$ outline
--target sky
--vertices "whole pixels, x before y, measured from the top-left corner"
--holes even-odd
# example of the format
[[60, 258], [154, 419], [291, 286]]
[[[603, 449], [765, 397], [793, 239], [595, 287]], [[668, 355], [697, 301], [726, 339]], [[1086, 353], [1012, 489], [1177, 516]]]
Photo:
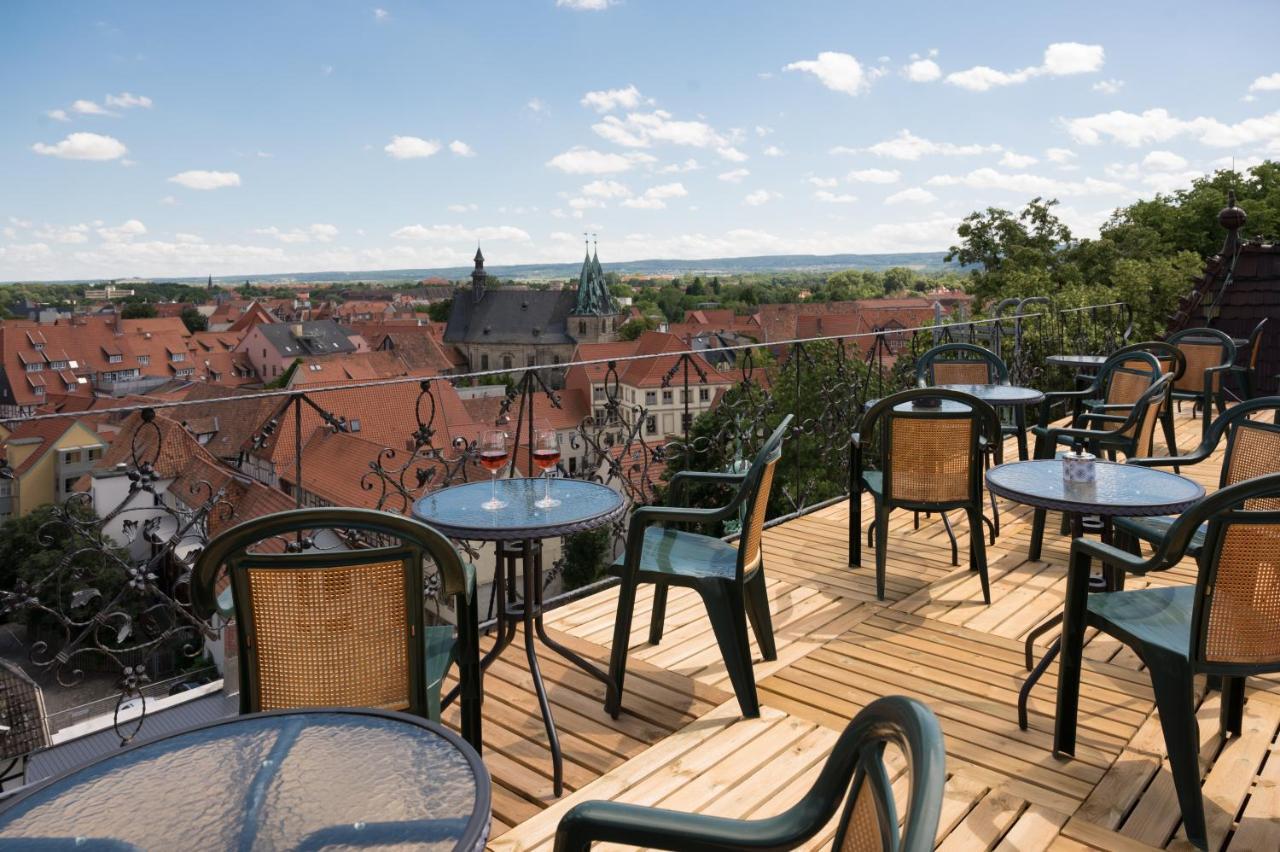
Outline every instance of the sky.
[[738, 0], [410, 0], [204, 3], [7, 0], [0, 7], [0, 281], [258, 274], [467, 265], [479, 242], [492, 265], [578, 261], [585, 233], [598, 235], [601, 260], [946, 250], [963, 215], [989, 205], [1018, 208], [1035, 195], [1060, 199], [1060, 213], [1079, 236], [1090, 236], [1116, 207], [1230, 165], [1247, 166], [1280, 152], [1280, 59], [1247, 34], [1248, 22], [1274, 19], [1273, 3], [1235, 2], [1227, 31], [1203, 2], [968, 3]]

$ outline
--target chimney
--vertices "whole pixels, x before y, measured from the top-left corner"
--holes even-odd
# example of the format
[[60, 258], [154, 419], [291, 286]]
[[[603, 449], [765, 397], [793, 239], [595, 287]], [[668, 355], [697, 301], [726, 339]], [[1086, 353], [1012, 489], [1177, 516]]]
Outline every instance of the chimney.
[[295, 338], [299, 338], [303, 337], [303, 323], [295, 323], [290, 326], [291, 333]]

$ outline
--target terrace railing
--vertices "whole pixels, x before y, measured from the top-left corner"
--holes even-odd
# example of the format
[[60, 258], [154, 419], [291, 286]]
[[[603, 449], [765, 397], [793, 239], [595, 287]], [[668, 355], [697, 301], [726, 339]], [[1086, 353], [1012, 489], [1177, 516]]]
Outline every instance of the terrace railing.
[[[114, 454], [125, 459], [112, 469], [98, 472], [89, 491], [49, 508], [38, 541], [61, 554], [51, 566], [0, 566], [14, 581], [0, 592], [0, 617], [27, 625], [29, 668], [71, 685], [92, 671], [118, 676], [118, 701], [144, 700], [153, 681], [206, 663], [206, 648], [226, 626], [198, 618], [189, 602], [190, 564], [211, 533], [243, 519], [249, 490], [275, 488], [274, 506], [343, 504], [331, 487], [321, 487], [334, 471], [310, 469], [305, 447], [318, 434], [380, 435], [355, 482], [345, 482], [353, 504], [407, 514], [416, 499], [433, 490], [487, 475], [476, 463], [478, 427], [506, 426], [514, 447], [508, 476], [530, 468], [531, 426], [548, 417], [560, 423], [565, 452], [556, 474], [594, 480], [616, 488], [633, 506], [661, 501], [669, 473], [681, 469], [726, 469], [748, 458], [784, 415], [795, 415], [768, 513], [772, 524], [846, 497], [849, 435], [858, 429], [866, 401], [914, 385], [915, 360], [940, 341], [974, 342], [997, 350], [1009, 365], [1013, 382], [1048, 389], [1070, 386], [1073, 377], [1046, 367], [1044, 357], [1056, 353], [1107, 353], [1124, 343], [1132, 314], [1122, 302], [1056, 310], [1043, 299], [1002, 304], [992, 317], [916, 327], [886, 327], [862, 334], [760, 342], [692, 352], [688, 351], [422, 378], [399, 378], [311, 388], [248, 392], [227, 398], [112, 407], [108, 399], [84, 415], [112, 419], [122, 428]], [[587, 371], [588, 416], [564, 423], [565, 379], [575, 370]], [[495, 393], [483, 421], [459, 430], [459, 394]], [[641, 365], [661, 374], [657, 386], [634, 389], [625, 380]], [[337, 536], [330, 542], [299, 538], [283, 543], [290, 550], [351, 546]], [[623, 542], [626, 518], [607, 533], [606, 558]], [[237, 447], [220, 443], [218, 434], [235, 422], [244, 438]], [[557, 583], [566, 565], [563, 555], [545, 576]], [[214, 464], [190, 464], [189, 456], [208, 456], [217, 457]], [[177, 445], [203, 442], [204, 450], [181, 453]], [[560, 598], [591, 592], [600, 585], [589, 583]], [[259, 411], [260, 422], [240, 423], [249, 409]], [[119, 733], [127, 740], [141, 723], [141, 717]], [[657, 409], [671, 418], [672, 429], [658, 421]], [[175, 456], [188, 460], [177, 479]]]

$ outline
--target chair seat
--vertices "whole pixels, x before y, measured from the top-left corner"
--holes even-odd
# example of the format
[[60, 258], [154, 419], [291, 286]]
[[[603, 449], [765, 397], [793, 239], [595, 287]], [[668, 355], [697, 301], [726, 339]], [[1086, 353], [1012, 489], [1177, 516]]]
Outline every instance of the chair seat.
[[[1164, 539], [1175, 520], [1175, 516], [1116, 518], [1113, 522], [1115, 529], [1152, 544], [1158, 544]], [[1197, 555], [1203, 548], [1208, 525], [1206, 521], [1194, 532], [1186, 552], [1190, 555]]]
[[1189, 656], [1190, 626], [1195, 590], [1194, 586], [1176, 586], [1089, 595], [1087, 603], [1090, 623], [1104, 628], [1106, 632], [1133, 646], [1141, 653], [1143, 648], [1154, 648], [1182, 657]]
[[877, 497], [883, 493], [883, 472], [875, 470], [867, 470], [862, 472], [861, 476], [863, 485]]
[[450, 667], [456, 660], [456, 651], [457, 647], [454, 635], [454, 628], [450, 625], [432, 625], [426, 627], [424, 633], [426, 677], [429, 690], [439, 690]]
[[[642, 579], [679, 578], [701, 579], [710, 578], [732, 580], [736, 573], [738, 551], [736, 547], [714, 537], [664, 527], [650, 526], [645, 530], [638, 572]], [[610, 566], [609, 573], [622, 576], [625, 553]]]

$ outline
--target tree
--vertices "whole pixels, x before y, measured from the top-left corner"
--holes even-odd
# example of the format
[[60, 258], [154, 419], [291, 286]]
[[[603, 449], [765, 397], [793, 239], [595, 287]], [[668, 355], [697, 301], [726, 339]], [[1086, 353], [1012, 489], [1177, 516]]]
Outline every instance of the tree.
[[182, 321], [188, 330], [193, 333], [206, 331], [208, 327], [208, 319], [194, 306], [188, 305], [183, 307], [180, 316]]
[[628, 341], [637, 339], [644, 331], [653, 329], [657, 327], [657, 323], [652, 317], [644, 316], [626, 322], [619, 328], [618, 333], [620, 339]]
[[158, 315], [157, 309], [152, 304], [145, 302], [128, 302], [122, 307], [121, 314], [121, 319], [131, 319], [154, 318]]
[[432, 321], [441, 322], [447, 322], [452, 308], [452, 299], [432, 302], [428, 307], [427, 314]]
[[609, 529], [605, 526], [588, 531], [572, 534], [565, 537], [563, 555], [563, 586], [565, 591], [570, 591], [587, 585], [601, 578], [609, 552]]

